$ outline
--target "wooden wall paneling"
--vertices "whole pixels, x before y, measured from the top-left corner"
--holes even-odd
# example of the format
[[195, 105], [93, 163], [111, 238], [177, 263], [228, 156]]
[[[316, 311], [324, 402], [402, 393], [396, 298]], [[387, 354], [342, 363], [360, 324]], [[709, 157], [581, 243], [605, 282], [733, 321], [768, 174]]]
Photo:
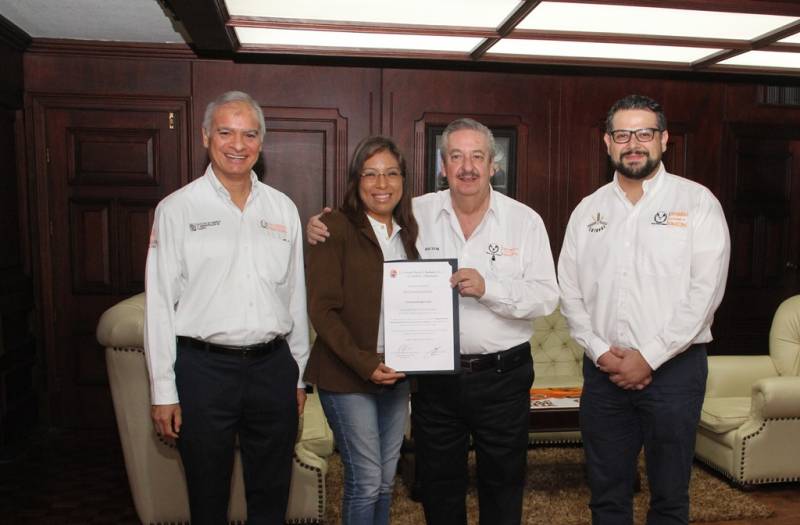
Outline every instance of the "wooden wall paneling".
[[111, 247], [111, 206], [109, 201], [83, 201], [79, 199], [70, 199], [69, 206], [70, 259], [72, 272], [72, 292], [76, 294], [112, 294], [112, 258], [116, 259]]
[[414, 193], [424, 193], [424, 154], [425, 143], [420, 131], [429, 121], [469, 116], [489, 125], [511, 123], [518, 129], [518, 138], [526, 139], [526, 145], [517, 147], [517, 199], [530, 206], [542, 216], [553, 244], [554, 191], [556, 191], [554, 158], [558, 147], [553, 126], [558, 104], [558, 82], [550, 76], [478, 72], [386, 69], [383, 73], [383, 133], [392, 136], [409, 159], [414, 159]]
[[[310, 216], [328, 204], [342, 202], [347, 174], [347, 149], [348, 121], [340, 115], [337, 109], [299, 108], [270, 107], [263, 108], [267, 129], [264, 144], [264, 158], [266, 173], [263, 181], [292, 197], [300, 212], [303, 225]], [[314, 191], [307, 190], [316, 187]]]
[[800, 276], [796, 267], [800, 256], [800, 176], [800, 127], [761, 123], [732, 123], [726, 127], [724, 169], [727, 174], [724, 194], [727, 204], [732, 243], [732, 254], [726, 295], [715, 321], [718, 352], [741, 354], [762, 354], [768, 352], [767, 337], [775, 309], [782, 300], [800, 292]]
[[34, 386], [34, 378], [36, 363], [36, 341], [30, 322], [33, 310], [33, 284], [30, 273], [30, 248], [27, 226], [27, 200], [19, 198], [25, 191], [25, 151], [23, 107], [23, 52], [30, 39], [28, 35], [6, 21], [0, 24], [0, 63], [2, 67], [0, 78], [0, 162], [5, 168], [0, 177], [0, 237], [3, 241], [3, 249], [0, 255], [0, 456], [13, 459], [16, 445], [24, 444], [37, 425], [39, 403]]
[[24, 61], [25, 77], [25, 89], [27, 93], [50, 93], [84, 95], [94, 93], [104, 96], [118, 95], [131, 96], [152, 96], [184, 98], [190, 96], [191, 76], [191, 61], [187, 60], [133, 58], [129, 57], [100, 57], [60, 54], [38, 53], [25, 53]]
[[41, 323], [48, 367], [48, 392], [53, 423], [69, 426], [113, 426], [113, 414], [106, 382], [103, 351], [93, 338], [97, 320], [103, 311], [123, 298], [142, 290], [144, 262], [153, 209], [159, 200], [186, 182], [188, 167], [187, 127], [188, 101], [152, 98], [140, 98], [32, 96], [30, 100], [36, 140], [35, 184], [38, 228], [37, 250], [41, 255], [37, 268], [41, 278]]
[[240, 64], [224, 61], [197, 61], [193, 67], [193, 113], [198, 124], [191, 137], [195, 146], [191, 174], [193, 178], [202, 174], [207, 164], [207, 156], [202, 144], [200, 129], [206, 105], [227, 90], [240, 90], [249, 93], [268, 111], [265, 152], [268, 171], [266, 183], [284, 190], [297, 205], [302, 218], [318, 212], [320, 204], [340, 205], [349, 158], [358, 142], [363, 138], [380, 130], [381, 70], [366, 68], [307, 66], [289, 66], [258, 64]]
[[116, 199], [116, 215], [118, 223], [116, 230], [118, 234], [117, 244], [118, 250], [119, 293], [125, 295], [133, 295], [144, 290], [144, 278], [146, 258], [155, 210], [159, 200], [132, 201], [127, 199]]

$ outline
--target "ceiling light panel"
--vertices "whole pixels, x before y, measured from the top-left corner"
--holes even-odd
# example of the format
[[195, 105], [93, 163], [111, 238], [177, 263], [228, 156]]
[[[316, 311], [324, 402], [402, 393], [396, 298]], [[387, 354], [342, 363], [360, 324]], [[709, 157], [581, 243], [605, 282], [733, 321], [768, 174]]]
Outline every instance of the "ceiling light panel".
[[787, 43], [800, 44], [800, 33], [793, 35], [785, 38], [779, 41], [781, 43]]
[[309, 21], [365, 22], [380, 24], [400, 24], [446, 26], [463, 26], [477, 28], [496, 28], [522, 3], [517, 0], [399, 0], [338, 0], [334, 1], [306, 0], [274, 1], [252, 0], [225, 0], [229, 15], [234, 16], [299, 19]]
[[690, 37], [712, 39], [751, 40], [798, 20], [794, 17], [752, 14], [611, 5], [550, 2], [542, 2], [516, 28], [521, 29], [638, 35]]
[[479, 38], [376, 33], [364, 33], [329, 31], [285, 30], [236, 27], [235, 31], [242, 46], [255, 45], [307, 48], [327, 48], [378, 49], [389, 50], [458, 52], [469, 53], [483, 40]]
[[600, 43], [545, 40], [515, 39], [506, 38], [498, 42], [488, 50], [487, 55], [509, 54], [514, 55], [603, 59], [633, 61], [649, 61], [682, 63], [689, 64], [718, 52], [719, 49], [629, 44]]
[[760, 51], [750, 51], [723, 61], [718, 64], [723, 65], [742, 66], [763, 68], [800, 69], [800, 53]]

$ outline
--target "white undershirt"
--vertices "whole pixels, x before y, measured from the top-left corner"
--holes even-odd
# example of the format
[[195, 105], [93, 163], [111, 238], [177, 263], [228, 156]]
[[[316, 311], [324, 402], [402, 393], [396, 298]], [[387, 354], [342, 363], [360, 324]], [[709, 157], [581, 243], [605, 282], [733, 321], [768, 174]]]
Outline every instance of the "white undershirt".
[[[367, 216], [377, 238], [383, 254], [384, 261], [397, 260], [406, 260], [407, 256], [399, 233], [401, 228], [393, 218], [392, 232], [390, 236], [386, 225], [368, 215]], [[376, 349], [377, 353], [384, 353], [384, 315], [383, 296], [381, 302], [381, 310], [380, 314], [378, 335]]]

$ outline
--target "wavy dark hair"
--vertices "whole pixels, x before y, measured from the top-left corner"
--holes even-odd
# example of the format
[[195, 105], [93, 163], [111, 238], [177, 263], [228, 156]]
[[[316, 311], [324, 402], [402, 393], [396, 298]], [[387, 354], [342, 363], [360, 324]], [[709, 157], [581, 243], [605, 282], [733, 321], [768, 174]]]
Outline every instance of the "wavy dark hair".
[[607, 113], [606, 122], [606, 133], [613, 131], [613, 120], [614, 116], [618, 111], [627, 110], [648, 110], [656, 114], [658, 130], [663, 131], [667, 129], [667, 120], [661, 105], [653, 99], [644, 95], [632, 94], [622, 98], [615, 102]]
[[350, 162], [348, 180], [341, 209], [342, 213], [354, 224], [361, 225], [365, 220], [366, 209], [359, 195], [359, 190], [361, 179], [361, 172], [366, 161], [373, 156], [384, 151], [388, 152], [394, 156], [398, 162], [403, 178], [403, 193], [400, 200], [392, 212], [394, 218], [401, 228], [400, 234], [408, 259], [416, 260], [420, 257], [416, 247], [416, 241], [418, 234], [418, 226], [412, 211], [410, 186], [407, 174], [406, 160], [397, 145], [388, 137], [375, 135], [365, 138], [358, 145]]

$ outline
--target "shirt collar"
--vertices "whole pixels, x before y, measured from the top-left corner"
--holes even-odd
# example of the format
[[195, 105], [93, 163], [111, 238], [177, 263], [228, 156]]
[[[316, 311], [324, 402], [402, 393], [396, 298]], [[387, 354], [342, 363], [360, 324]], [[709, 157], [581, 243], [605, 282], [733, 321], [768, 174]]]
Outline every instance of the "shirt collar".
[[[655, 176], [650, 179], [644, 180], [642, 185], [643, 193], [643, 197], [658, 190], [663, 184], [664, 179], [666, 178], [666, 171], [662, 161], [656, 172]], [[624, 192], [619, 184], [619, 173], [615, 171], [613, 180], [614, 184], [614, 189], [617, 194], [625, 200], [627, 200]]]
[[[442, 191], [436, 193], [440, 200], [440, 213], [445, 212], [451, 215], [455, 214], [452, 203], [450, 189]], [[500, 199], [497, 192], [490, 186], [490, 204], [487, 213], [491, 213], [493, 217], [498, 218], [501, 216], [500, 211]]]
[[366, 216], [376, 236], [380, 240], [386, 240], [390, 241], [398, 235], [402, 227], [397, 222], [393, 216], [392, 219], [392, 233], [387, 239], [386, 232], [386, 228], [384, 224], [370, 216], [369, 214], [365, 213]]
[[[228, 191], [220, 181], [213, 170], [212, 166], [210, 163], [206, 169], [204, 176], [209, 182], [216, 193], [220, 196], [228, 200], [231, 199]], [[258, 192], [258, 179], [254, 171], [250, 170], [251, 188], [250, 196], [248, 198], [248, 203], [251, 199], [255, 198]]]

